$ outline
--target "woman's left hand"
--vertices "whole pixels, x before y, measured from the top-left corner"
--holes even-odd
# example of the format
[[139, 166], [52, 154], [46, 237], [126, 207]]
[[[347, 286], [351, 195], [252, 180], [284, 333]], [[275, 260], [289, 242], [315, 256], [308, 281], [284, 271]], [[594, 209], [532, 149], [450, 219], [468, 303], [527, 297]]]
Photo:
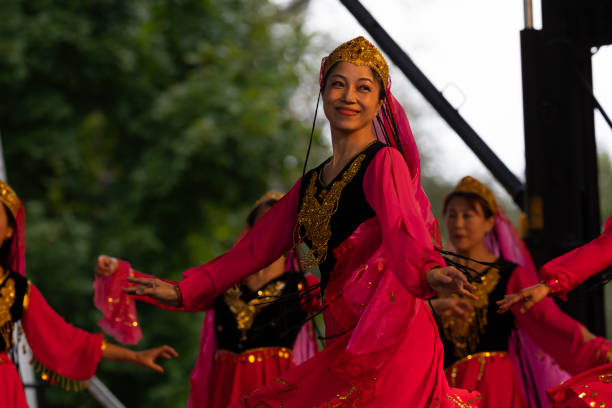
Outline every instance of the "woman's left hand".
[[551, 290], [549, 286], [543, 283], [540, 283], [520, 290], [516, 294], [506, 294], [503, 299], [496, 302], [499, 308], [497, 313], [503, 313], [509, 310], [514, 305], [521, 302], [520, 312], [524, 313], [542, 300], [550, 294]]
[[132, 295], [143, 296], [148, 296], [165, 305], [177, 307], [181, 307], [181, 300], [177, 289], [175, 285], [156, 278], [144, 278], [130, 277], [126, 280], [131, 283], [136, 283], [137, 285], [124, 288], [124, 292]]
[[439, 294], [452, 294], [454, 293], [468, 297], [475, 300], [479, 299], [471, 292], [476, 290], [475, 286], [469, 283], [465, 275], [453, 266], [448, 266], [443, 268], [433, 268], [427, 272], [427, 281], [430, 287]]
[[163, 373], [164, 371], [163, 367], [157, 364], [155, 361], [158, 358], [163, 358], [167, 359], [174, 358], [178, 357], [178, 353], [170, 346], [166, 345], [162, 346], [137, 352], [135, 352], [135, 363], [144, 367], [150, 368], [150, 369], [159, 373]]

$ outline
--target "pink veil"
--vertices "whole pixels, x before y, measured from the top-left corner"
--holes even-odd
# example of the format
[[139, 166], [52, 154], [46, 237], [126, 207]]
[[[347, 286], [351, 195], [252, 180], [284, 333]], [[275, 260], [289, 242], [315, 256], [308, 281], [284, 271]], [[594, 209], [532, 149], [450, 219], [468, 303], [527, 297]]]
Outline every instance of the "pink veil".
[[18, 211], [15, 217], [16, 227], [13, 237], [11, 252], [11, 269], [25, 277], [25, 252], [26, 248], [25, 233], [25, 211], [22, 203], [20, 200]]

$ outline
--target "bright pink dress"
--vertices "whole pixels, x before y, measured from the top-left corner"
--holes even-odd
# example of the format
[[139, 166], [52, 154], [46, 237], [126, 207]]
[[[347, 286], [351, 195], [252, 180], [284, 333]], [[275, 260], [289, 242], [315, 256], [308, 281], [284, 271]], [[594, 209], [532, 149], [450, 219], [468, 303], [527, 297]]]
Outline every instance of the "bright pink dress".
[[[81, 389], [94, 374], [102, 354], [103, 338], [101, 334], [91, 334], [66, 323], [47, 303], [38, 289], [18, 273], [11, 273], [1, 285], [0, 303], [8, 306], [8, 299], [11, 298], [12, 319], [10, 325], [11, 331], [15, 323], [20, 320], [27, 340], [32, 350], [35, 360], [31, 362], [39, 373], [42, 380], [69, 390]], [[0, 354], [0, 407], [27, 408], [24, 390], [16, 369], [5, 349]], [[6, 311], [0, 305], [0, 314]]]
[[[378, 152], [367, 167], [362, 183], [363, 193], [376, 215], [357, 227], [349, 237], [333, 250], [336, 263], [326, 288], [323, 304], [326, 335], [329, 340], [325, 349], [314, 357], [282, 375], [267, 386], [246, 396], [242, 402], [231, 406], [302, 407], [330, 407], [351, 406], [384, 407], [393, 406], [428, 407], [477, 406], [479, 395], [453, 389], [448, 386], [442, 367], [443, 351], [434, 319], [424, 300], [434, 295], [426, 282], [426, 271], [437, 265], [444, 265], [443, 260], [433, 247], [431, 237], [422, 217], [405, 160], [395, 148], [385, 147]], [[301, 180], [286, 194], [231, 251], [204, 265], [186, 271], [179, 285], [185, 310], [205, 309], [215, 297], [223, 293], [233, 284], [271, 263], [294, 245]]]

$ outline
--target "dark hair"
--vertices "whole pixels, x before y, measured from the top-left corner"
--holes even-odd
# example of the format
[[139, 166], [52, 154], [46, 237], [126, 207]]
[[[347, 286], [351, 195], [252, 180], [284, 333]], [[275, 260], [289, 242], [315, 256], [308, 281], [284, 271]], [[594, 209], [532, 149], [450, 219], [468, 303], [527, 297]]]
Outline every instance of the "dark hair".
[[16, 222], [14, 217], [5, 204], [3, 202], [3, 206], [7, 217], [7, 223], [9, 227], [13, 228], [14, 233], [12, 237], [8, 239], [3, 242], [0, 248], [0, 266], [6, 271], [10, 270], [12, 262], [11, 252], [13, 240], [15, 236], [16, 230]]
[[260, 211], [266, 207], [271, 207], [279, 201], [275, 199], [269, 199], [265, 201], [259, 204], [254, 208], [251, 210], [247, 216], [247, 224], [251, 229], [255, 224], [255, 223], [259, 217]]
[[[386, 98], [386, 91], [382, 80], [380, 76], [375, 70], [370, 67], [370, 69], [375, 79], [379, 86], [379, 100], [385, 100]], [[334, 69], [334, 68], [340, 61], [338, 61], [328, 70], [323, 79], [323, 81], [321, 87], [321, 91], [322, 93], [324, 89], [328, 78], [331, 73]]]
[[494, 214], [486, 200], [480, 196], [476, 194], [472, 193], [456, 192], [452, 192], [445, 198], [443, 208], [443, 214], [446, 214], [448, 207], [448, 205], [453, 198], [458, 197], [462, 197], [466, 199], [470, 208], [475, 211], [477, 211], [478, 205], [482, 208], [485, 218], [491, 218]]

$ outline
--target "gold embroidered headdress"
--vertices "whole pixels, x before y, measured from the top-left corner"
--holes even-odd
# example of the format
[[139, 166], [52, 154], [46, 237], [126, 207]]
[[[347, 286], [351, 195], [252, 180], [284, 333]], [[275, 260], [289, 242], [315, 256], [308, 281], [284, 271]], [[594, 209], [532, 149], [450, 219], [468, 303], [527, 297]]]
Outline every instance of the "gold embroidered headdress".
[[387, 63], [379, 50], [375, 46], [362, 36], [359, 36], [338, 46], [325, 60], [321, 80], [322, 80], [332, 67], [338, 62], [348, 62], [360, 66], [367, 66], [374, 70], [380, 77], [386, 90], [389, 84], [389, 69]]
[[19, 209], [20, 204], [20, 200], [16, 194], [10, 186], [4, 182], [0, 180], [0, 202], [6, 205], [6, 206], [14, 217], [17, 218], [17, 214]]
[[256, 201], [252, 208], [252, 210], [256, 209], [258, 207], [262, 204], [267, 201], [272, 200], [278, 201], [284, 197], [284, 193], [276, 191], [268, 191], [261, 197]]
[[444, 208], [445, 210], [450, 199], [454, 195], [458, 193], [473, 194], [482, 198], [488, 205], [493, 214], [497, 214], [498, 208], [496, 200], [492, 192], [483, 184], [478, 180], [470, 176], [466, 176], [460, 180], [455, 189], [446, 196], [444, 200]]

